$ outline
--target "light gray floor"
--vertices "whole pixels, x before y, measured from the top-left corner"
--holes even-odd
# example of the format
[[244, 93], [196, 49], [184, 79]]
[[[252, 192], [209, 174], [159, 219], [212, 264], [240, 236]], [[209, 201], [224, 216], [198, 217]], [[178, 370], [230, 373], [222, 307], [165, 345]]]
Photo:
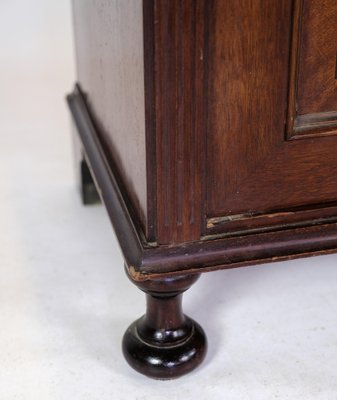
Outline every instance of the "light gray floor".
[[102, 206], [84, 208], [80, 203], [74, 184], [69, 122], [63, 96], [70, 89], [74, 79], [69, 5], [67, 0], [2, 0], [0, 5], [0, 328], [0, 399], [48, 400], [163, 399], [301, 399], [337, 400], [337, 256], [330, 256], [214, 273], [205, 275], [185, 296], [185, 311], [204, 325], [209, 339], [209, 351], [205, 364], [193, 373], [177, 381], [161, 382], [150, 380], [134, 372], [126, 364], [120, 351], [120, 340], [128, 324], [144, 312], [144, 297], [124, 276], [122, 259], [106, 214]]

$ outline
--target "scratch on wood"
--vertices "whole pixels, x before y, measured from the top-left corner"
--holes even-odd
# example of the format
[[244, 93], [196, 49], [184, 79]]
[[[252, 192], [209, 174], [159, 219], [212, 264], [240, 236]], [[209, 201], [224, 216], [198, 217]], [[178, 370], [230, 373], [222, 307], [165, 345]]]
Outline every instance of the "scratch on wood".
[[131, 278], [133, 280], [138, 282], [148, 280], [150, 276], [150, 275], [145, 274], [140, 272], [136, 270], [134, 266], [130, 265], [129, 267], [128, 265], [127, 271]]
[[223, 217], [219, 217], [209, 218], [207, 221], [207, 228], [212, 228], [220, 224], [232, 222], [232, 221], [243, 220], [253, 218], [270, 218], [270, 219], [282, 216], [288, 216], [294, 214], [294, 212], [290, 212], [288, 211], [286, 212], [280, 212], [267, 214], [251, 213], [253, 212], [248, 213], [233, 215]]

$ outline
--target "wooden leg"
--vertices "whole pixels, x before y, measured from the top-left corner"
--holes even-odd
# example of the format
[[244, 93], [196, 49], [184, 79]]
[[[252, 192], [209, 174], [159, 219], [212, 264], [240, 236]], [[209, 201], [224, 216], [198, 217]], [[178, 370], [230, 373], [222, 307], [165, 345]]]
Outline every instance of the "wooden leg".
[[146, 293], [147, 307], [145, 315], [130, 325], [123, 338], [123, 353], [129, 365], [139, 372], [150, 377], [158, 379], [172, 379], [189, 372], [198, 366], [204, 358], [207, 347], [207, 340], [204, 332], [198, 323], [183, 314], [182, 309], [182, 293], [186, 290], [198, 279], [199, 275], [186, 275], [161, 278], [139, 282], [133, 281], [138, 287]]
[[84, 205], [93, 204], [100, 202], [100, 199], [93, 179], [90, 170], [86, 161], [84, 157], [81, 159], [79, 167], [80, 169], [80, 190], [82, 201]]
[[76, 129], [74, 125], [72, 125], [73, 137], [73, 141], [74, 155], [77, 185], [80, 191], [81, 198], [84, 205], [94, 204], [101, 201], [100, 200], [90, 169], [84, 156], [83, 146], [80, 142]]

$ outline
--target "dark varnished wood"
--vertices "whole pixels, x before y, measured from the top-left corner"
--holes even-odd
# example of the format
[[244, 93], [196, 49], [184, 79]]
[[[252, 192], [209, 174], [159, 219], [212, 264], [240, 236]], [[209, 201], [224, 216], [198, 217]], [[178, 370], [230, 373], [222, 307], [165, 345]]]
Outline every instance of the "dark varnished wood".
[[337, 18], [337, 9], [335, 0], [296, 0], [302, 3], [300, 42], [299, 56], [298, 61], [298, 75], [297, 111], [299, 115], [307, 114], [322, 113], [329, 111], [333, 111], [337, 112], [337, 100], [336, 91], [337, 87], [336, 78], [336, 58], [337, 26], [336, 22]]
[[331, 215], [335, 215], [335, 208], [331, 206], [332, 210], [322, 220], [307, 218], [302, 227], [282, 225], [282, 218], [280, 215], [275, 229], [269, 226], [269, 231], [265, 232], [250, 230], [246, 230], [238, 234], [221, 235], [221, 230], [214, 236], [204, 237], [199, 241], [178, 244], [174, 246], [158, 245], [146, 241], [136, 217], [132, 212], [132, 208], [114, 176], [114, 172], [105, 155], [104, 148], [96, 132], [96, 128], [91, 118], [83, 96], [78, 85], [72, 95], [68, 96], [68, 100], [72, 114], [98, 188], [115, 230], [130, 274], [136, 280], [141, 280], [170, 273], [204, 272], [213, 270], [287, 259], [337, 251], [337, 223]]
[[[331, 133], [330, 126], [334, 119], [333, 103], [336, 81], [331, 75], [336, 65], [333, 54], [335, 25], [330, 23], [336, 10], [330, 0], [325, 0], [321, 10], [317, 0], [247, 1], [189, 0], [183, 1], [143, 0], [144, 103], [137, 108], [144, 107], [145, 129], [140, 122], [138, 133], [129, 125], [128, 108], [119, 113], [117, 120], [124, 127], [120, 130], [113, 120], [115, 114], [104, 110], [104, 103], [114, 110], [122, 85], [114, 95], [113, 79], [117, 60], [108, 55], [113, 51], [120, 63], [133, 48], [125, 30], [121, 31], [118, 41], [127, 40], [124, 47], [114, 45], [107, 15], [113, 15], [118, 4], [122, 5], [118, 12], [133, 17], [138, 27], [141, 8], [137, 6], [138, 14], [117, 0], [98, 5], [89, 1], [87, 7], [76, 1], [75, 19], [79, 77], [100, 136], [116, 178], [147, 241], [165, 245], [198, 240], [204, 235], [219, 234], [237, 234], [241, 232], [304, 226], [331, 220], [335, 215], [331, 204], [337, 203], [335, 137], [325, 138]], [[300, 98], [313, 99], [314, 95], [307, 96], [310, 81], [310, 93], [317, 89], [316, 99], [308, 113], [294, 117], [304, 130], [320, 121], [321, 127], [315, 140], [289, 141], [285, 132], [293, 115], [288, 113]], [[132, 87], [132, 79], [126, 82], [118, 76], [117, 81]], [[317, 50], [324, 37], [323, 52]], [[105, 36], [109, 37], [107, 46], [103, 46]], [[125, 90], [123, 98], [133, 97]], [[136, 147], [145, 142], [145, 150]], [[95, 40], [99, 45], [96, 49], [92, 47]], [[301, 54], [307, 54], [305, 63]], [[288, 138], [298, 138], [296, 133]], [[99, 59], [104, 68], [97, 65]]]
[[289, 59], [292, 7], [291, 0], [272, 1], [258, 0], [254, 1], [244, 0], [224, 2], [220, 0], [209, 1], [208, 19], [209, 29], [208, 48], [208, 77], [207, 132], [207, 149], [206, 214], [211, 217], [240, 214], [246, 210], [266, 210], [265, 206], [253, 204], [261, 199], [261, 190], [252, 192], [249, 204], [240, 197], [246, 179], [253, 183], [255, 171], [269, 168], [268, 160], [277, 144], [278, 140], [284, 141], [284, 121], [288, 87], [287, 74]]
[[143, 35], [142, 3], [138, 1], [129, 1], [119, 0], [109, 1], [103, 0], [91, 1], [73, 0], [73, 6], [75, 43], [76, 41], [77, 77], [81, 84], [91, 108], [92, 116], [99, 128], [99, 133], [109, 152], [109, 157], [113, 160], [116, 177], [124, 187], [134, 211], [140, 222], [145, 233], [150, 237], [152, 233], [148, 222], [150, 215], [147, 210], [146, 147], [145, 129]]
[[[325, 204], [331, 204], [337, 201], [337, 189], [336, 136], [323, 137], [329, 132], [328, 126], [324, 128], [321, 135], [311, 139], [287, 141], [286, 134], [288, 91], [301, 86], [304, 79], [311, 82], [311, 91], [316, 90], [317, 99], [311, 111], [325, 112], [325, 122], [330, 123], [327, 114], [334, 105], [331, 99], [326, 109], [322, 109], [324, 93], [321, 83], [325, 78], [329, 93], [336, 93], [335, 71], [332, 67], [332, 61], [324, 65], [319, 51], [312, 48], [310, 62], [314, 65], [320, 65], [323, 73], [311, 80], [307, 72], [288, 74], [288, 64], [299, 64], [299, 53], [292, 50], [293, 24], [313, 14], [312, 7], [322, 20], [336, 11], [331, 2], [326, 2], [318, 14], [319, 1], [303, 1], [303, 12], [298, 7], [302, 2], [284, 0], [279, 2], [267, 1], [240, 1], [241, 7], [237, 7], [238, 2], [210, 1], [209, 18], [211, 26], [209, 39], [208, 102], [207, 157], [206, 168], [207, 174], [205, 211], [208, 222], [214, 218], [222, 221], [232, 218], [236, 223], [218, 225], [217, 231], [226, 233], [238, 231], [262, 228], [260, 215], [268, 216], [265, 220], [268, 226], [280, 226], [278, 218], [282, 213], [286, 216], [281, 227], [304, 223], [307, 213], [302, 211], [311, 211], [317, 221], [322, 215], [318, 209], [326, 209]], [[311, 41], [320, 42], [322, 34], [329, 44], [324, 47], [330, 49], [335, 39], [335, 25], [329, 30], [330, 25], [316, 24], [310, 18], [307, 23], [307, 30], [299, 30], [298, 42], [302, 43], [310, 33]], [[204, 232], [208, 235], [213, 231], [206, 222]]]
[[83, 204], [86, 205], [90, 204], [94, 204], [100, 201], [99, 195], [91, 173], [90, 168], [85, 158], [85, 153], [81, 144], [81, 141], [77, 133], [77, 130], [72, 120], [73, 142], [73, 150], [74, 156], [75, 172], [77, 187], [79, 191], [81, 198]]
[[84, 165], [106, 207], [122, 250], [128, 274], [133, 282], [147, 293], [147, 314], [130, 326], [124, 338], [123, 347], [126, 358], [133, 367], [146, 375], [163, 379], [180, 375], [195, 367], [203, 359], [205, 340], [201, 328], [181, 312], [181, 293], [196, 279], [191, 274], [221, 269], [337, 252], [337, 138], [335, 134], [337, 109], [336, 84], [336, 8], [334, 0], [183, 0], [104, 0], [83, 2], [74, 0], [75, 28], [79, 83], [67, 99], [83, 149]]
[[79, 166], [80, 172], [80, 182], [79, 182], [82, 201], [84, 205], [99, 203], [100, 199], [88, 165], [84, 157], [80, 162]]
[[99, 195], [105, 204], [111, 221], [113, 225], [124, 255], [129, 265], [139, 265], [141, 262], [143, 248], [142, 243], [144, 240], [140, 226], [140, 222], [134, 214], [132, 216], [132, 207], [128, 201], [127, 197], [122, 193], [112, 169], [99, 137], [96, 132], [94, 123], [87, 110], [83, 94], [80, 90], [78, 86], [76, 86], [73, 93], [67, 97], [68, 104], [72, 114], [74, 122], [89, 164], [92, 171], [92, 175], [95, 180]]
[[184, 315], [182, 308], [182, 294], [198, 279], [199, 275], [183, 275], [171, 277], [161, 278], [133, 282], [146, 293], [147, 303], [146, 314], [131, 325], [125, 333], [122, 346], [124, 355], [129, 364], [139, 372], [153, 378], [162, 379], [170, 379], [178, 377], [189, 372], [197, 367], [205, 357], [207, 346], [206, 336], [200, 325], [190, 318]]
[[210, 236], [219, 234], [229, 236], [247, 234], [250, 232], [263, 232], [295, 228], [326, 223], [337, 222], [337, 204], [334, 202], [312, 207], [301, 207], [284, 210], [274, 210], [269, 213], [249, 212], [237, 215], [233, 215], [222, 217], [216, 217], [207, 219], [207, 232]]
[[202, 129], [203, 125], [202, 111], [204, 94], [203, 78], [204, 62], [203, 52], [204, 44], [204, 18], [205, 0], [166, 0], [148, 2], [149, 10], [154, 6], [154, 19], [155, 23], [154, 34], [155, 50], [154, 61], [156, 68], [154, 92], [156, 109], [155, 120], [157, 163], [157, 242], [162, 244], [175, 243], [191, 240], [199, 239], [202, 224], [201, 205], [202, 196], [201, 189], [202, 166], [201, 162], [203, 143]]
[[146, 148], [147, 182], [147, 219], [148, 223], [146, 235], [148, 241], [155, 242], [157, 235], [157, 185], [157, 174], [155, 166], [157, 165], [157, 159], [155, 141], [156, 143], [156, 115], [155, 92], [155, 65], [154, 61], [155, 57], [154, 16], [154, 6], [152, 0], [143, 0], [143, 28], [144, 58], [144, 90], [145, 122]]
[[294, 0], [293, 32], [291, 62], [291, 70], [289, 96], [289, 102], [287, 134], [289, 139], [297, 139], [312, 137], [333, 135], [337, 133], [337, 98], [336, 94], [337, 86], [336, 74], [337, 58], [336, 44], [337, 30], [336, 20], [337, 16], [337, 8], [334, 0]]

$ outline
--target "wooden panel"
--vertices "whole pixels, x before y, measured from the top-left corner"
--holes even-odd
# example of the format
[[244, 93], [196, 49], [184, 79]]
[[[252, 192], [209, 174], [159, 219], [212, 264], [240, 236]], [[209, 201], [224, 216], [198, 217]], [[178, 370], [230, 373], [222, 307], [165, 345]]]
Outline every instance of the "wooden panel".
[[198, 239], [201, 231], [201, 181], [202, 175], [200, 157], [202, 150], [202, 133], [203, 116], [201, 110], [203, 103], [203, 78], [204, 0], [155, 0], [155, 7], [155, 75], [157, 162], [157, 199], [158, 203], [157, 226], [157, 243], [174, 243]]
[[78, 72], [78, 80], [86, 95], [86, 99], [99, 131], [109, 151], [121, 185], [125, 187], [134, 209], [148, 235], [147, 224], [146, 148], [145, 129], [143, 43], [143, 5], [141, 0], [115, 0], [109, 1], [73, 0], [74, 14], [75, 38]]
[[[206, 191], [207, 195], [205, 213], [209, 219], [204, 233], [227, 233], [257, 229], [283, 229], [287, 227], [321, 223], [326, 219], [330, 220], [336, 217], [337, 191], [337, 138], [333, 136], [324, 136], [313, 139], [286, 141], [286, 128], [287, 92], [290, 80], [288, 66], [290, 62], [292, 27], [299, 1], [251, 1], [247, 0], [222, 2], [214, 0], [210, 9], [210, 32], [208, 44], [207, 63], [209, 67], [208, 80], [207, 157], [206, 168], [207, 182]], [[335, 100], [328, 89], [326, 100], [319, 99], [309, 111], [320, 111], [328, 105], [333, 106]], [[316, 12], [328, 13], [337, 7], [332, 2], [325, 1], [321, 12], [316, 6]], [[324, 33], [326, 40], [335, 41], [335, 26], [328, 36]], [[322, 77], [316, 79], [317, 86], [325, 76], [322, 71]], [[309, 27], [310, 33], [318, 34]], [[310, 103], [303, 102], [302, 108]], [[313, 2], [308, 0], [307, 7]]]
[[298, 109], [297, 111], [299, 115], [317, 113], [331, 111], [337, 111], [337, 92], [336, 69], [337, 39], [337, 7], [336, 0], [305, 0], [302, 7], [301, 30], [299, 65], [298, 90]]
[[[210, 2], [210, 12], [207, 62], [208, 66], [208, 89], [207, 164], [207, 215], [231, 214], [235, 211], [227, 206], [226, 200], [229, 194], [234, 192], [236, 198], [240, 198], [240, 180], [249, 174], [270, 154], [271, 149], [279, 140], [284, 138], [285, 112], [287, 97], [287, 73], [289, 58], [292, 7], [290, 0], [281, 0], [276, 2], [272, 0], [235, 0], [227, 1], [215, 0]], [[243, 210], [237, 202], [235, 209]]]
[[332, 222], [318, 226], [312, 226], [274, 232], [255, 233], [232, 238], [228, 237], [215, 240], [204, 240], [178, 244], [174, 246], [153, 246], [145, 242], [142, 233], [136, 230], [127, 206], [124, 202], [114, 175], [107, 160], [91, 117], [80, 90], [77, 86], [73, 93], [67, 97], [72, 115], [95, 178], [123, 252], [128, 270], [133, 280], [143, 281], [152, 277], [157, 278], [166, 273], [204, 272], [222, 268], [232, 268], [241, 265], [247, 265], [282, 260], [311, 255], [335, 252], [337, 248], [337, 224]]
[[288, 137], [293, 139], [298, 137], [337, 134], [337, 128], [337, 45], [337, 9], [335, 0], [295, 0], [295, 6], [293, 36], [292, 66], [289, 107], [288, 126]]
[[275, 232], [240, 234], [240, 237], [225, 237], [214, 240], [202, 240], [185, 243], [180, 243], [174, 246], [154, 246], [146, 242], [141, 232], [136, 230], [132, 217], [129, 213], [128, 207], [123, 200], [111, 166], [107, 160], [97, 132], [79, 87], [76, 87], [74, 91], [68, 98], [70, 109], [94, 176], [105, 204], [125, 258], [129, 273], [133, 280], [140, 281], [151, 278], [157, 278], [167, 273], [203, 272], [223, 268], [231, 268], [239, 266], [282, 260], [317, 254], [324, 254], [337, 251], [337, 224], [331, 222], [323, 225], [279, 230]]

